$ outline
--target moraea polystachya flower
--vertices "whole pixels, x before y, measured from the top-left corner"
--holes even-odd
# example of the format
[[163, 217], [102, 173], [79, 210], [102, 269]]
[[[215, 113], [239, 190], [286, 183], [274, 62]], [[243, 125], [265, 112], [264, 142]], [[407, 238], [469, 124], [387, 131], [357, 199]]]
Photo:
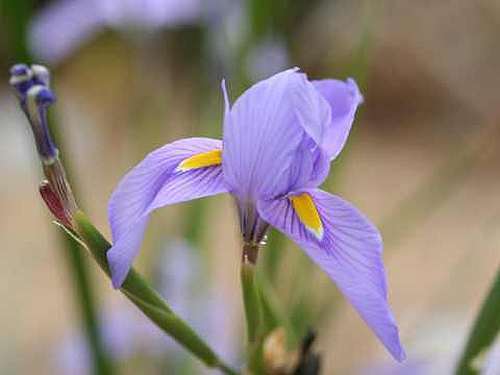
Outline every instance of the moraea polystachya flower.
[[109, 204], [109, 216], [114, 244], [108, 254], [114, 287], [119, 287], [124, 280], [139, 249], [150, 213], [158, 207], [222, 193], [229, 193], [234, 197], [239, 211], [241, 231], [245, 244], [259, 244], [270, 224], [295, 241], [306, 253], [335, 283], [395, 358], [401, 361], [405, 356], [399, 337], [398, 330], [388, 304], [386, 278], [382, 260], [382, 241], [379, 232], [371, 222], [351, 204], [318, 188], [328, 174], [331, 161], [339, 154], [347, 139], [357, 107], [362, 101], [362, 97], [354, 81], [350, 79], [345, 82], [334, 80], [309, 81], [306, 75], [294, 68], [275, 75], [252, 86], [231, 107], [224, 83], [222, 87], [225, 101], [223, 140], [204, 138], [181, 139], [155, 150], [125, 176], [112, 195]]

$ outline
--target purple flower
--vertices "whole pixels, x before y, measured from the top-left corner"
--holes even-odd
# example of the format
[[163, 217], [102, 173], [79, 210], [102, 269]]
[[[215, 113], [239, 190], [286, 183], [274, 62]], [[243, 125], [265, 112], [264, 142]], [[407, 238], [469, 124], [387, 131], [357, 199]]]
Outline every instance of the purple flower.
[[155, 150], [125, 176], [111, 196], [109, 207], [109, 217], [114, 244], [107, 254], [114, 287], [119, 287], [124, 280], [139, 249], [150, 213], [158, 207], [227, 192], [234, 197], [239, 211], [241, 232], [246, 243], [257, 244], [261, 242], [269, 225], [274, 226], [295, 241], [317, 265], [327, 273], [395, 358], [402, 361], [405, 357], [395, 321], [388, 305], [386, 279], [382, 261], [382, 242], [380, 234], [373, 224], [351, 204], [340, 198], [317, 188], [328, 175], [331, 160], [339, 154], [345, 143], [352, 124], [357, 106], [362, 102], [362, 97], [354, 81], [350, 79], [345, 82], [334, 80], [310, 81], [295, 68], [275, 75], [252, 86], [231, 107], [224, 84], [225, 111], [223, 141], [205, 138], [182, 139]]
[[33, 53], [40, 58], [52, 63], [62, 60], [67, 57], [80, 46], [108, 27], [116, 29], [140, 29], [146, 31], [156, 30], [165, 27], [171, 27], [192, 24], [198, 21], [201, 15], [202, 7], [200, 0], [58, 0], [45, 8], [35, 17], [29, 30], [28, 42]]

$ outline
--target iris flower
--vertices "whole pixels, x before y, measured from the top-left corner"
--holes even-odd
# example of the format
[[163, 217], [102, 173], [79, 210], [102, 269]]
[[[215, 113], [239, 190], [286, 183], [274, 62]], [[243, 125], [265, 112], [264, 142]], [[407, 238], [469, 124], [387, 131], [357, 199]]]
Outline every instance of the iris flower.
[[382, 239], [376, 227], [349, 202], [317, 188], [328, 175], [331, 161], [337, 157], [346, 142], [358, 105], [363, 101], [355, 81], [349, 78], [346, 82], [335, 80], [309, 81], [306, 75], [296, 68], [281, 72], [252, 86], [231, 106], [224, 81], [222, 87], [225, 105], [223, 140], [204, 138], [186, 138], [166, 145], [154, 151], [125, 175], [112, 195], [109, 204], [109, 217], [114, 245], [107, 254], [114, 287], [119, 287], [123, 282], [139, 249], [151, 211], [163, 206], [228, 192], [234, 197], [239, 214], [241, 232], [245, 245], [259, 245], [270, 224], [289, 237], [330, 277], [397, 361], [403, 360], [405, 355], [399, 339], [398, 329], [388, 304], [386, 278], [382, 260]]

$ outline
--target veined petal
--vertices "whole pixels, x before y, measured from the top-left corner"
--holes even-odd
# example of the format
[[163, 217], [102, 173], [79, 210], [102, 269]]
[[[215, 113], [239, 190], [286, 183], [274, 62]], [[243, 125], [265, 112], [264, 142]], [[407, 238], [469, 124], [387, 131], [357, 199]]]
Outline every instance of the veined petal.
[[295, 105], [296, 114], [300, 124], [306, 132], [314, 141], [318, 146], [322, 146], [326, 135], [329, 129], [332, 116], [330, 105], [323, 96], [307, 78], [306, 74], [301, 74], [300, 79], [302, 80], [301, 84], [294, 87], [292, 93], [292, 99]]
[[331, 106], [331, 120], [323, 138], [322, 146], [325, 150], [331, 159], [335, 159], [341, 151], [345, 144], [351, 128], [358, 105], [362, 103], [363, 98], [356, 83], [353, 79], [349, 79], [345, 82], [340, 80], [326, 79], [327, 80], [312, 81], [313, 85], [321, 94]]
[[112, 195], [109, 203], [108, 212], [113, 240], [113, 246], [107, 254], [112, 276], [113, 284], [116, 288], [122, 284], [139, 249], [148, 220], [148, 215], [155, 209], [165, 205], [177, 203], [197, 198], [213, 195], [227, 191], [222, 176], [222, 168], [219, 161], [209, 155], [219, 154], [222, 146], [221, 141], [207, 138], [190, 138], [177, 141], [162, 147], [152, 152], [141, 162], [125, 175]]
[[[255, 200], [259, 198], [272, 198], [287, 193], [292, 188], [307, 185], [309, 174], [324, 175], [312, 169], [317, 158], [315, 153], [316, 139], [321, 138], [330, 116], [328, 104], [307, 79], [305, 75], [293, 68], [275, 75], [254, 85], [239, 97], [233, 107], [229, 109], [229, 101], [223, 85], [226, 106], [224, 125], [224, 142], [223, 165], [224, 175], [230, 191], [244, 200]], [[307, 138], [313, 138], [315, 142], [308, 143]]]
[[[317, 189], [313, 189], [290, 194], [286, 197], [269, 201], [259, 201], [257, 206], [260, 216], [295, 241], [320, 268], [327, 273], [393, 356], [400, 361], [406, 357], [400, 342], [398, 330], [387, 300], [386, 278], [382, 260], [382, 241], [379, 233], [372, 223], [352, 205], [338, 197]], [[319, 237], [320, 229], [318, 215], [323, 229], [323, 235]], [[297, 204], [298, 199], [301, 203]]]

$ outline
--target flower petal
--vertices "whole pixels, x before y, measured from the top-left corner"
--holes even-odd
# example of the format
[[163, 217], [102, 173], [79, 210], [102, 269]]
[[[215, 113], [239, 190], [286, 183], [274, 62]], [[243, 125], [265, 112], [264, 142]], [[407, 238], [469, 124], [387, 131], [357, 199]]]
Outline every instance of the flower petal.
[[313, 86], [318, 90], [331, 106], [331, 122], [325, 134], [323, 142], [323, 147], [329, 155], [331, 159], [335, 159], [341, 151], [345, 144], [351, 128], [358, 105], [362, 103], [363, 98], [356, 83], [353, 79], [349, 79], [345, 82], [338, 80], [328, 79], [326, 80], [312, 81]]
[[[405, 355], [399, 339], [398, 329], [388, 304], [385, 273], [382, 261], [382, 241], [378, 230], [355, 207], [338, 197], [317, 189], [301, 191], [282, 198], [270, 201], [259, 201], [257, 207], [262, 218], [295, 241], [319, 267], [327, 273], [394, 357], [399, 361], [404, 359]], [[316, 209], [322, 222], [320, 226], [315, 215]], [[302, 200], [301, 206], [296, 204], [297, 199]]]
[[[241, 95], [232, 108], [229, 107], [226, 90], [223, 86], [226, 103], [224, 132], [223, 170], [230, 191], [244, 200], [254, 200], [260, 198], [272, 198], [284, 194], [300, 182], [304, 188], [304, 178], [297, 178], [312, 173], [312, 164], [317, 160], [317, 155], [306, 157], [298, 155], [299, 148], [308, 153], [314, 153], [315, 142], [310, 145], [303, 142], [309, 138], [318, 139], [324, 134], [325, 123], [329, 122], [329, 105], [307, 79], [305, 75], [292, 68], [256, 84]], [[309, 173], [297, 173], [305, 168]], [[302, 161], [308, 164], [302, 166]]]
[[[122, 284], [139, 249], [148, 220], [148, 215], [155, 209], [168, 204], [172, 204], [220, 193], [227, 191], [222, 177], [222, 168], [219, 159], [212, 157], [221, 150], [221, 141], [207, 138], [190, 138], [177, 141], [162, 147], [152, 152], [141, 162], [129, 172], [125, 176], [111, 196], [108, 209], [109, 220], [113, 239], [113, 246], [107, 253], [114, 287], [118, 287]], [[199, 156], [208, 153], [208, 157]]]

